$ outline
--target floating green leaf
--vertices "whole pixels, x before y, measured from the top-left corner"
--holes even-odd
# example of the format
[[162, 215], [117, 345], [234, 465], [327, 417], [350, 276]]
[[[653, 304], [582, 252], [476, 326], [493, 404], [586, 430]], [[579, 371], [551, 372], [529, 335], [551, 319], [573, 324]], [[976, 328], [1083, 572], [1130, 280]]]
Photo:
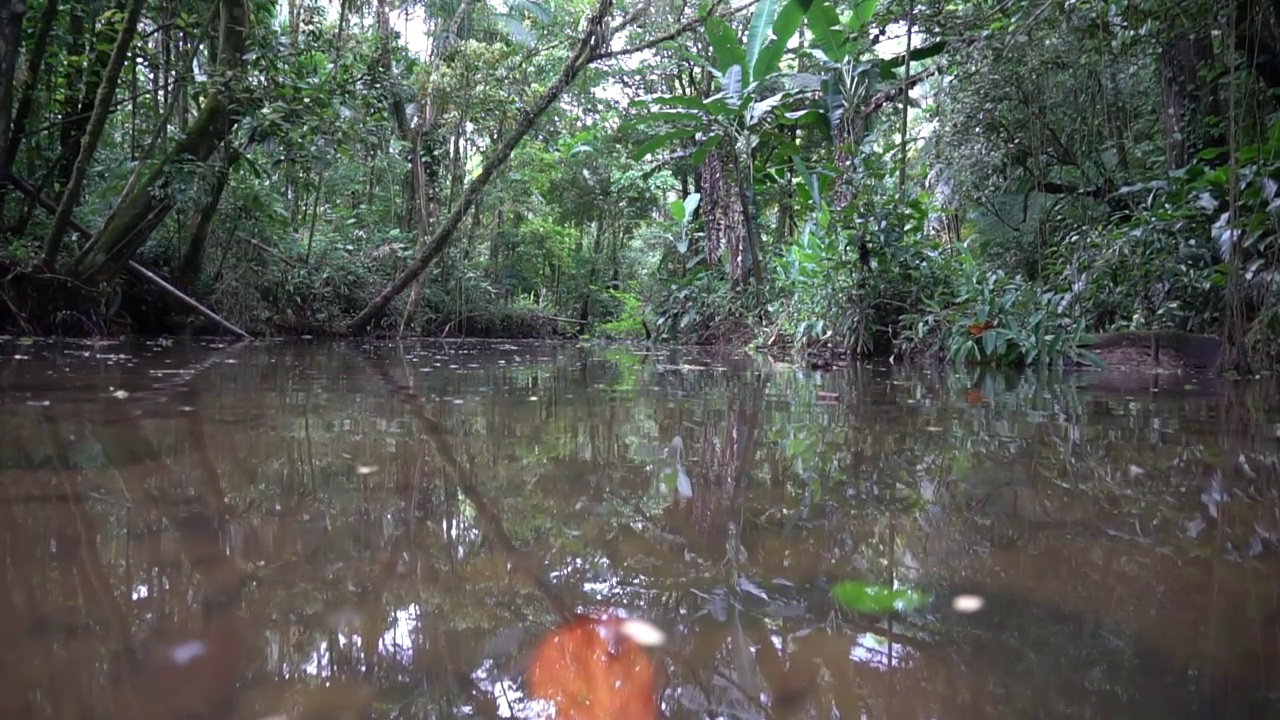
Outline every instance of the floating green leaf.
[[867, 613], [880, 613], [892, 611], [904, 611], [920, 607], [927, 599], [924, 594], [912, 589], [896, 589], [862, 581], [840, 581], [831, 590], [832, 597], [843, 607], [854, 612]]

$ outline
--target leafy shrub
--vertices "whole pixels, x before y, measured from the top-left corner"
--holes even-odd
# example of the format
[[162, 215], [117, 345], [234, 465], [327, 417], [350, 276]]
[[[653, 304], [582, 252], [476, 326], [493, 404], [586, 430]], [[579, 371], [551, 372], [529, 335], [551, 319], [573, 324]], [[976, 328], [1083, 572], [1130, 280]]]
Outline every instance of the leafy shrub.
[[1049, 365], [1071, 360], [1097, 361], [1096, 356], [1079, 346], [1089, 340], [1082, 323], [1071, 314], [1072, 304], [1068, 294], [1042, 288], [1020, 277], [979, 262], [964, 247], [953, 259], [953, 271], [957, 282], [953, 293], [938, 295], [924, 301], [923, 311], [905, 314], [901, 320], [900, 346], [905, 354], [922, 354], [961, 364], [985, 364], [997, 366]]

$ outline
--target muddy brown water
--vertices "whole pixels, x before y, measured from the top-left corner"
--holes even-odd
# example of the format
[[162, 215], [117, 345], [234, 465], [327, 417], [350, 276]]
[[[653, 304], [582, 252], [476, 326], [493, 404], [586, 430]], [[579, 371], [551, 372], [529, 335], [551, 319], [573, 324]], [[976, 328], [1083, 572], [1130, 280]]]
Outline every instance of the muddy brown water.
[[[1280, 716], [1280, 454], [1280, 399], [1274, 383], [1177, 376], [1122, 381], [1093, 374], [1041, 377], [872, 366], [819, 373], [744, 356], [513, 343], [45, 343], [7, 339], [0, 352], [0, 718], [534, 718], [521, 672], [531, 647], [565, 610], [604, 607], [647, 618], [667, 632], [667, 645], [655, 652], [661, 712], [667, 718], [882, 718], [912, 720], [1056, 718], [1263, 718]], [[894, 612], [848, 612], [832, 601], [832, 587], [851, 580], [917, 591], [926, 602]], [[950, 600], [961, 593], [984, 599], [978, 613], [957, 614]]]

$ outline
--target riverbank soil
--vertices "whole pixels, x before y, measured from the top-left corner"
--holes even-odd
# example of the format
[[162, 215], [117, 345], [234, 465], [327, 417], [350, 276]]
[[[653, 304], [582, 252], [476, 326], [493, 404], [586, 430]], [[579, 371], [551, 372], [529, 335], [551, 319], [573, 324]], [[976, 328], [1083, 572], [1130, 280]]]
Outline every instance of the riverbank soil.
[[1213, 371], [1217, 369], [1222, 349], [1221, 339], [1215, 337], [1172, 331], [1152, 331], [1148, 332], [1122, 332], [1102, 334], [1085, 347], [1100, 357], [1105, 363], [1108, 370]]

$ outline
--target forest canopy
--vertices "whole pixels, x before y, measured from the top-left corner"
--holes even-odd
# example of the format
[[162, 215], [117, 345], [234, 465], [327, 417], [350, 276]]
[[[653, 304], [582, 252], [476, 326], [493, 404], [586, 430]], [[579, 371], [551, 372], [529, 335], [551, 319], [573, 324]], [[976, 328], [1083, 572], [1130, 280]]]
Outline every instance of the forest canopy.
[[324, 0], [0, 0], [0, 330], [30, 334], [227, 332], [249, 334], [380, 333], [518, 337], [563, 334], [673, 342], [713, 342], [1014, 365], [1089, 360], [1088, 342], [1099, 333], [1221, 338], [1215, 364], [1240, 371], [1270, 368], [1279, 352], [1280, 3], [1275, 0], [982, 0]]

